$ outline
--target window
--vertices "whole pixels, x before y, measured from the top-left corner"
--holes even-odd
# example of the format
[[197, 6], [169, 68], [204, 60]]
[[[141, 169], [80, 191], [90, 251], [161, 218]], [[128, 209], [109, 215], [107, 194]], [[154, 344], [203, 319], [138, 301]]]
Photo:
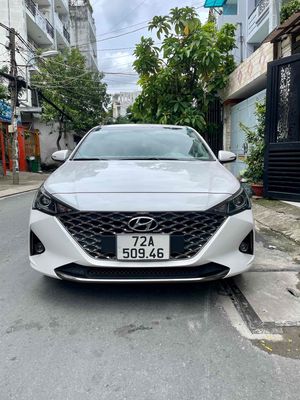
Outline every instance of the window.
[[228, 0], [224, 6], [223, 7], [223, 15], [237, 15], [237, 0]]

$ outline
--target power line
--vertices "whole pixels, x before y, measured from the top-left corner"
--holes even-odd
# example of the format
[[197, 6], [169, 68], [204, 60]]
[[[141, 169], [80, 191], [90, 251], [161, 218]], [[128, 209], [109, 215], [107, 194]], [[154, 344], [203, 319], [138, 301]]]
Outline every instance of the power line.
[[139, 75], [134, 73], [120, 72], [104, 72], [103, 70], [103, 74], [106, 75], [117, 75], [124, 76], [122, 75], [127, 76], [139, 76]]
[[[98, 39], [92, 42], [83, 43], [78, 45], [79, 46], [73, 46], [79, 48], [84, 46], [88, 46], [93, 43], [101, 42], [113, 39], [124, 36], [129, 34], [134, 33], [141, 30], [148, 28], [148, 25], [147, 25], [140, 28], [127, 32], [117, 35], [102, 39]], [[194, 7], [195, 10], [202, 8], [203, 8], [203, 4], [197, 7]], [[151, 21], [150, 19], [149, 22]]]
[[136, 5], [138, 6], [136, 6], [132, 9], [130, 9], [130, 11], [124, 15], [122, 17], [119, 22], [116, 22], [118, 23], [114, 26], [119, 26], [124, 20], [127, 16], [132, 15], [133, 12], [138, 8], [143, 5], [146, 1], [147, 0], [142, 0], [141, 2]]
[[105, 33], [100, 33], [95, 37], [105, 36], [109, 34], [125, 30], [130, 28], [135, 27], [139, 25], [144, 24], [150, 22], [150, 20], [146, 20], [142, 21], [138, 23], [132, 25], [126, 26], [126, 27], [115, 30], [110, 31]]

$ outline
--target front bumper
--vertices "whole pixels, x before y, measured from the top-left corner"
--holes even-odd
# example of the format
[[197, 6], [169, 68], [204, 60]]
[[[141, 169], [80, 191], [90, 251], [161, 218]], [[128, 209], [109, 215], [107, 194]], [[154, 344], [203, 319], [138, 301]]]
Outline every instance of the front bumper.
[[[45, 246], [45, 250], [42, 254], [30, 256], [31, 267], [46, 275], [60, 279], [90, 282], [135, 282], [200, 281], [224, 278], [239, 274], [250, 268], [254, 259], [254, 255], [242, 253], [239, 249], [241, 242], [253, 229], [253, 218], [251, 210], [247, 210], [235, 215], [228, 217], [215, 234], [195, 256], [188, 259], [148, 262], [129, 262], [110, 260], [97, 260], [88, 255], [71, 236], [57, 218], [43, 213], [37, 210], [32, 210], [30, 220], [30, 229]], [[190, 277], [186, 274], [179, 276], [175, 274], [149, 276], [136, 276], [130, 273], [133, 269], [148, 269], [166, 269], [186, 272], [189, 269], [200, 271], [197, 276], [195, 274]], [[93, 278], [87, 274], [73, 274], [62, 270], [69, 265], [76, 265], [95, 273]], [[101, 276], [95, 271], [113, 271], [122, 268], [122, 276]], [[211, 264], [222, 266], [221, 271], [212, 269], [210, 274], [200, 273]], [[125, 275], [128, 267], [128, 276]]]

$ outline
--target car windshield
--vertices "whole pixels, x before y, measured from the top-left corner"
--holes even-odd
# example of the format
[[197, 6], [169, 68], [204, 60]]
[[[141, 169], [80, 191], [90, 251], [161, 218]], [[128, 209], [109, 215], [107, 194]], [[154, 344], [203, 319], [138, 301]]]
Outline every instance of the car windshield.
[[131, 125], [129, 126], [104, 126], [91, 132], [81, 144], [73, 157], [73, 160], [133, 159], [148, 160], [196, 160], [209, 161], [214, 159], [198, 134], [192, 128], [178, 127], [152, 126]]

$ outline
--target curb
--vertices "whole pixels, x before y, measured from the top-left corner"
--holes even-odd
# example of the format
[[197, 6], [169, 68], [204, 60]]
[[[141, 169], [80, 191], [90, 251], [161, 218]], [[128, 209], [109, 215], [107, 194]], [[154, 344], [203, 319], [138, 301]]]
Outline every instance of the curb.
[[23, 188], [19, 190], [13, 189], [8, 189], [1, 191], [0, 189], [0, 199], [3, 199], [15, 196], [16, 195], [22, 194], [30, 192], [37, 190], [40, 186], [40, 184], [32, 186], [31, 186], [27, 188]]
[[272, 209], [259, 204], [258, 202], [253, 204], [254, 219], [266, 228], [272, 231], [282, 235], [300, 245], [300, 217], [299, 219], [300, 210], [294, 210], [294, 213], [290, 208], [284, 207], [280, 207], [280, 209]]

